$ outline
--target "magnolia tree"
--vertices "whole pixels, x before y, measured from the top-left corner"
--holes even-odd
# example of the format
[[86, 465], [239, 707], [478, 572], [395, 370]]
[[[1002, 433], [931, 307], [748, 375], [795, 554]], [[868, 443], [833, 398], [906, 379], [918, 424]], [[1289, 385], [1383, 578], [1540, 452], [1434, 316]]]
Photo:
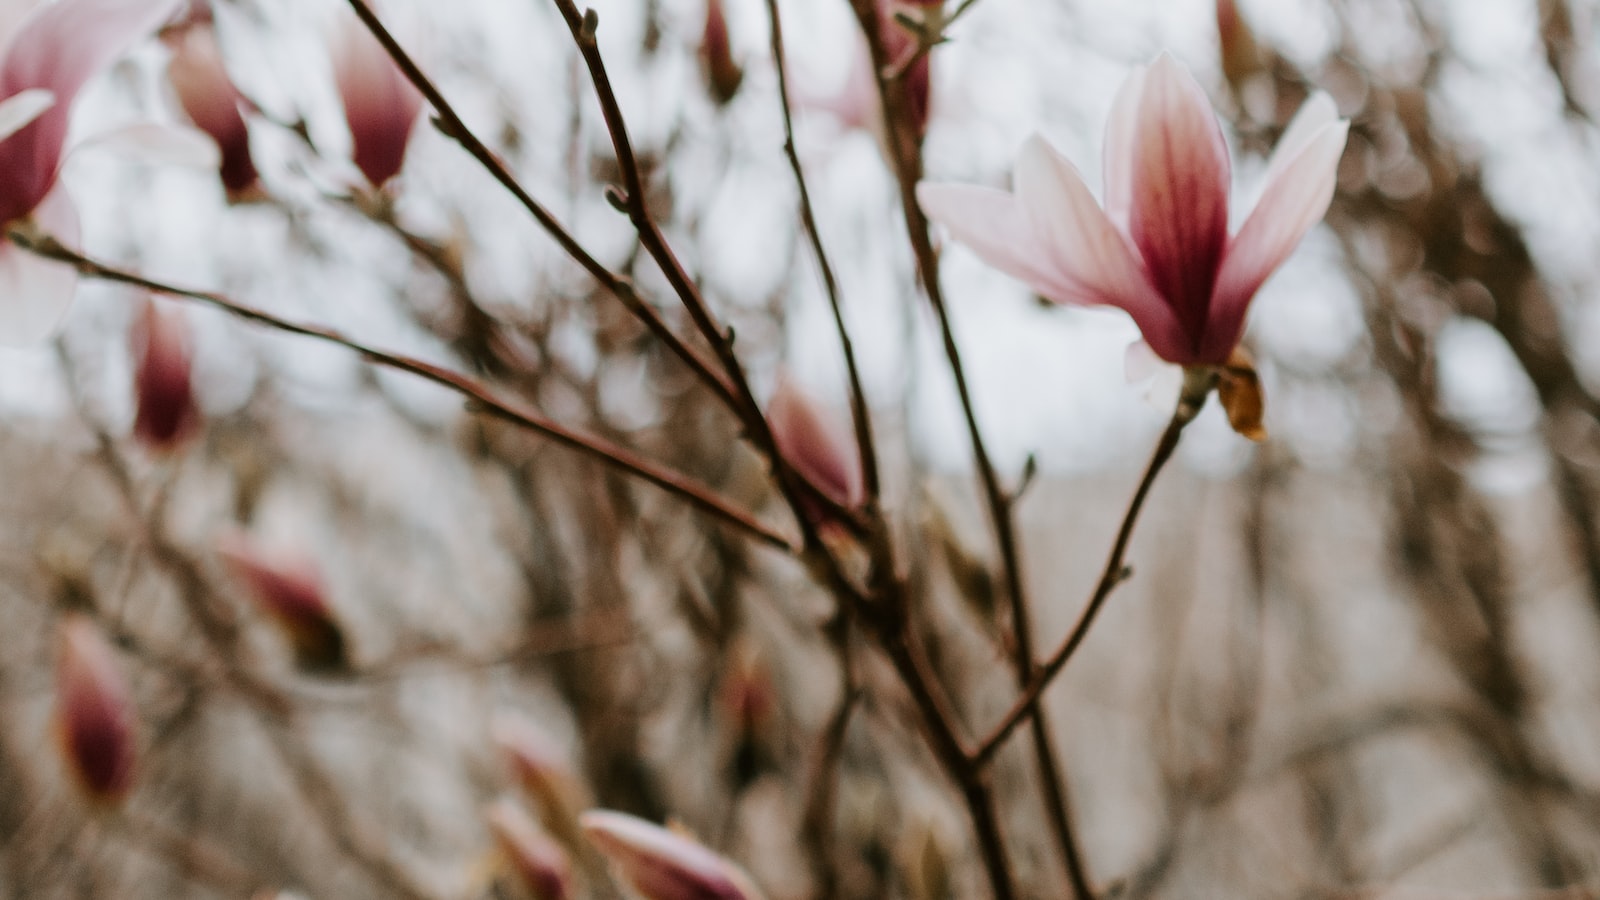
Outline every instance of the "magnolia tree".
[[1231, 2], [1100, 10], [1093, 4], [847, 0], [831, 10], [723, 0], [613, 5], [213, 0], [19, 0], [8, 7], [0, 79], [0, 298], [7, 491], [0, 885], [15, 896], [854, 898], [1214, 896], [1533, 896], [1600, 878], [1600, 758], [1593, 753], [1600, 577], [1594, 356], [1573, 350], [1586, 330], [1587, 231], [1570, 189], [1518, 206], [1530, 160], [1483, 150], [1513, 111], [1543, 103], [1546, 163], [1592, 189], [1590, 12], [1567, 4], [1302, 3], [1257, 27]]

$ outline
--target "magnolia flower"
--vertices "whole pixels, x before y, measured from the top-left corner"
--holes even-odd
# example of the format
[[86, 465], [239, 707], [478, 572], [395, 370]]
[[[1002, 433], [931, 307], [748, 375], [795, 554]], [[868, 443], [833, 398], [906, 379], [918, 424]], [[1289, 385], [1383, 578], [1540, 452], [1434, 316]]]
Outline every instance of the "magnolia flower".
[[707, 0], [706, 15], [698, 55], [705, 80], [710, 94], [719, 105], [724, 105], [731, 101], [740, 87], [744, 74], [743, 69], [733, 57], [728, 26], [722, 0]]
[[192, 388], [191, 334], [181, 313], [161, 309], [152, 301], [146, 301], [134, 328], [133, 341], [136, 366], [134, 379], [136, 411], [133, 429], [135, 437], [153, 450], [166, 451], [174, 449], [196, 429], [200, 416]]
[[[2, 40], [5, 49], [0, 57], [0, 221], [7, 229], [30, 217], [35, 226], [65, 243], [77, 241], [78, 221], [69, 200], [58, 184], [70, 114], [78, 93], [87, 82], [170, 17], [182, 0], [58, 0], [37, 7]], [[11, 243], [0, 230], [0, 343], [31, 343], [50, 333], [64, 314], [76, 284], [76, 272], [63, 264], [42, 260]]]
[[327, 673], [345, 670], [348, 664], [344, 632], [330, 604], [320, 574], [308, 560], [273, 559], [242, 537], [231, 535], [222, 541], [218, 552], [235, 576], [246, 586], [252, 599], [283, 631], [294, 650], [297, 662], [304, 670]]
[[631, 815], [607, 810], [595, 810], [584, 813], [581, 818], [582, 827], [591, 840], [614, 865], [622, 880], [645, 900], [759, 900], [763, 896], [739, 867], [690, 838]]
[[[839, 92], [830, 97], [798, 97], [800, 105], [831, 113], [844, 128], [863, 130], [873, 135], [885, 157], [889, 158], [887, 136], [878, 85], [869, 50], [865, 42], [858, 42], [845, 82]], [[879, 34], [887, 60], [887, 68], [893, 72], [906, 63], [918, 49], [918, 41], [895, 17], [896, 12], [935, 9], [937, 4], [930, 5], [916, 1], [902, 3], [891, 0], [875, 0]], [[925, 133], [930, 113], [931, 83], [930, 55], [924, 53], [904, 72], [900, 83], [906, 107], [917, 135]]]
[[[859, 506], [864, 500], [863, 472], [857, 445], [848, 432], [834, 419], [825, 414], [815, 401], [784, 374], [780, 374], [767, 411], [768, 421], [778, 450], [785, 460], [809, 482], [834, 502], [846, 507]], [[822, 510], [812, 510], [813, 518], [819, 518]]]
[[491, 833], [510, 872], [527, 890], [534, 900], [565, 900], [572, 895], [571, 867], [566, 853], [549, 835], [544, 832], [520, 806], [504, 798], [491, 803], [484, 814]]
[[56, 722], [63, 753], [80, 787], [91, 800], [107, 804], [122, 800], [132, 785], [136, 761], [133, 706], [130, 689], [111, 646], [94, 622], [82, 614], [70, 614], [61, 622], [56, 673]]
[[230, 200], [248, 199], [259, 187], [258, 173], [251, 155], [248, 129], [240, 107], [244, 100], [227, 73], [208, 10], [202, 10], [199, 19], [188, 26], [174, 31], [167, 39], [172, 55], [168, 68], [168, 78], [186, 115], [217, 144], [220, 154], [218, 174]]
[[1324, 214], [1331, 200], [1348, 127], [1327, 95], [1318, 92], [1306, 102], [1283, 135], [1267, 167], [1261, 198], [1236, 232], [1229, 234], [1230, 160], [1220, 127], [1202, 89], [1179, 62], [1165, 54], [1127, 79], [1115, 100], [1104, 148], [1104, 210], [1096, 202], [1075, 166], [1037, 135], [1025, 143], [1016, 166], [1014, 193], [973, 186], [921, 184], [916, 194], [926, 213], [991, 265], [1025, 282], [1045, 297], [1061, 303], [1114, 305], [1131, 314], [1150, 350], [1165, 361], [1185, 366], [1221, 366], [1228, 362], [1240, 340], [1248, 305], [1262, 284]]
[[346, 19], [334, 51], [335, 74], [352, 140], [352, 159], [373, 187], [380, 188], [400, 171], [414, 124], [421, 110], [422, 98], [374, 36], [358, 20]]

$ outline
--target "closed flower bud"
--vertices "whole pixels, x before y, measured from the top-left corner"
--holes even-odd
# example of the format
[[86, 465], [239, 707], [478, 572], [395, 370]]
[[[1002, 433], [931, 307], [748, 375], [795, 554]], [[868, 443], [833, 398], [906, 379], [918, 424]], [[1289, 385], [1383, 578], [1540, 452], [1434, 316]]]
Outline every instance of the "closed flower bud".
[[56, 721], [63, 754], [80, 787], [91, 800], [110, 805], [121, 801], [131, 788], [137, 760], [134, 731], [134, 712], [130, 689], [111, 646], [93, 621], [80, 614], [71, 614], [61, 622], [56, 675]]
[[1264, 70], [1263, 54], [1248, 24], [1240, 15], [1234, 0], [1216, 0], [1215, 12], [1219, 37], [1220, 64], [1225, 77], [1233, 91], [1239, 91], [1245, 81]]
[[528, 815], [519, 805], [502, 798], [491, 804], [484, 813], [490, 830], [510, 872], [534, 900], [567, 900], [571, 895], [571, 867], [567, 854]]
[[[857, 446], [845, 429], [821, 410], [814, 401], [785, 375], [780, 375], [767, 412], [770, 427], [779, 452], [791, 466], [831, 500], [845, 507], [857, 507], [864, 499], [863, 475]], [[816, 510], [807, 512], [815, 517]]]
[[251, 155], [248, 130], [241, 111], [243, 99], [226, 72], [213, 27], [203, 20], [172, 32], [166, 39], [173, 52], [168, 68], [168, 78], [186, 115], [217, 144], [220, 151], [219, 176], [230, 200], [244, 200], [259, 192], [258, 173]]
[[537, 803], [544, 824], [571, 848], [579, 843], [577, 828], [578, 813], [589, 803], [587, 792], [574, 772], [565, 754], [550, 737], [529, 720], [517, 715], [504, 713], [495, 717], [492, 726], [492, 739], [504, 755], [515, 779], [524, 792]]
[[334, 70], [352, 140], [352, 160], [374, 188], [381, 188], [401, 170], [411, 134], [421, 109], [422, 98], [374, 36], [359, 22], [348, 20], [342, 29], [334, 53]]
[[727, 22], [722, 0], [707, 0], [705, 23], [698, 55], [710, 94], [718, 104], [726, 104], [735, 96], [742, 82], [744, 71], [733, 58]]
[[619, 878], [646, 900], [759, 900], [762, 895], [739, 867], [690, 838], [631, 815], [607, 810], [595, 810], [584, 813], [580, 820], [584, 831], [597, 848], [612, 862]]
[[178, 311], [164, 309], [152, 301], [146, 301], [134, 328], [133, 339], [136, 368], [134, 381], [136, 408], [133, 432], [138, 440], [153, 450], [172, 451], [196, 430], [201, 417], [192, 391], [191, 337], [186, 321]]
[[349, 667], [343, 630], [330, 605], [320, 575], [312, 564], [303, 560], [292, 561], [271, 559], [247, 541], [235, 536], [224, 540], [218, 551], [235, 576], [244, 583], [253, 602], [271, 617], [288, 638], [300, 667], [308, 671], [326, 673], [344, 671]]

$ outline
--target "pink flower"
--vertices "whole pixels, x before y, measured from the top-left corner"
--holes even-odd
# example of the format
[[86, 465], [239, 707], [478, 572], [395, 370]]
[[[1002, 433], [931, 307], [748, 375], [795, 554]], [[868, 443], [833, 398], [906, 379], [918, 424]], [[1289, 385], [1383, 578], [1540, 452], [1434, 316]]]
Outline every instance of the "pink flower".
[[[38, 6], [9, 34], [0, 61], [0, 224], [10, 225], [28, 217], [55, 238], [70, 243], [78, 239], [77, 217], [58, 181], [71, 109], [79, 91], [87, 82], [172, 16], [182, 0], [60, 0]], [[41, 259], [0, 239], [0, 343], [28, 343], [42, 338], [55, 327], [69, 305], [77, 275], [65, 265]]]
[[294, 650], [297, 662], [304, 670], [325, 673], [341, 671], [349, 665], [344, 631], [329, 602], [321, 576], [313, 564], [305, 559], [274, 559], [239, 535], [228, 535], [220, 543], [219, 554], [237, 579], [245, 585], [252, 599], [283, 631]]
[[734, 98], [742, 82], [744, 71], [733, 56], [728, 26], [722, 0], [707, 0], [706, 14], [701, 42], [698, 52], [703, 74], [710, 94], [719, 105], [725, 105]]
[[581, 815], [582, 829], [615, 867], [622, 880], [645, 900], [760, 900], [761, 895], [740, 868], [694, 840], [631, 815], [607, 810], [593, 810]]
[[485, 817], [492, 835], [513, 875], [524, 885], [535, 900], [565, 900], [572, 895], [571, 867], [566, 853], [549, 835], [544, 832], [520, 806], [506, 799], [499, 799], [485, 810]]
[[78, 783], [90, 799], [103, 804], [121, 801], [132, 785], [136, 761], [133, 707], [130, 690], [109, 643], [92, 620], [76, 612], [62, 619], [56, 673], [56, 722], [64, 756]]
[[[862, 504], [865, 493], [862, 468], [857, 446], [849, 432], [834, 419], [827, 416], [817, 404], [786, 375], [780, 374], [767, 411], [770, 427], [779, 452], [790, 465], [830, 499], [846, 508]], [[817, 510], [812, 518], [819, 518], [821, 510]]]
[[1059, 303], [1115, 305], [1132, 315], [1150, 348], [1165, 361], [1182, 365], [1222, 365], [1240, 341], [1248, 305], [1259, 288], [1325, 212], [1331, 200], [1348, 128], [1325, 93], [1311, 96], [1283, 135], [1268, 165], [1262, 196], [1236, 233], [1229, 234], [1230, 161], [1221, 129], [1202, 89], [1180, 64], [1165, 54], [1126, 80], [1114, 103], [1104, 148], [1105, 208], [1099, 207], [1076, 168], [1038, 135], [1025, 143], [1016, 167], [1014, 193], [973, 186], [921, 184], [917, 196], [928, 215], [991, 264]]
[[227, 73], [208, 11], [202, 7], [199, 20], [173, 33], [168, 39], [172, 52], [167, 75], [186, 115], [217, 144], [220, 153], [219, 176], [230, 200], [246, 199], [259, 187], [258, 174], [251, 155], [248, 129], [240, 107], [244, 100]]
[[[858, 41], [845, 82], [839, 92], [831, 97], [799, 96], [796, 101], [801, 105], [831, 113], [844, 128], [861, 130], [871, 133], [882, 149], [888, 146], [881, 100], [869, 50], [864, 41]], [[879, 33], [887, 59], [886, 68], [895, 72], [918, 51], [917, 38], [895, 19], [895, 12], [925, 10], [938, 4], [914, 0], [904, 3], [892, 0], [875, 0]], [[925, 133], [931, 110], [931, 77], [930, 54], [924, 53], [904, 72], [900, 85], [905, 107], [918, 137]]]
[[136, 367], [134, 380], [136, 407], [133, 434], [148, 447], [160, 451], [172, 451], [192, 434], [199, 423], [200, 415], [192, 390], [191, 337], [186, 322], [179, 312], [161, 309], [152, 301], [147, 301], [135, 326], [133, 338]]
[[352, 138], [352, 159], [373, 187], [381, 187], [401, 170], [413, 126], [421, 110], [422, 98], [374, 36], [357, 20], [347, 19], [334, 54], [335, 75]]

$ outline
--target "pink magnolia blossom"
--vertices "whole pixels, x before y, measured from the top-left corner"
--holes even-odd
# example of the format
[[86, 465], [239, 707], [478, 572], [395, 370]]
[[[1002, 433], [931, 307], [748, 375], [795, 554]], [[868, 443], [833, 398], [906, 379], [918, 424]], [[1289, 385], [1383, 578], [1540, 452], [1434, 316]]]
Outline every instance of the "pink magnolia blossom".
[[[801, 105], [830, 113], [847, 129], [858, 129], [872, 134], [882, 149], [888, 146], [882, 106], [870, 52], [864, 41], [858, 41], [858, 48], [853, 54], [845, 83], [837, 93], [829, 97], [801, 96], [797, 99]], [[938, 5], [912, 0], [903, 3], [896, 0], [877, 0], [874, 7], [877, 13], [879, 33], [887, 59], [887, 68], [892, 71], [905, 64], [918, 49], [917, 39], [895, 19], [895, 12], [923, 9]], [[906, 109], [917, 135], [925, 134], [931, 110], [931, 55], [924, 53], [906, 70], [900, 83]]]
[[[173, 15], [182, 0], [58, 0], [37, 7], [10, 32], [0, 59], [0, 222], [8, 226], [28, 218], [55, 238], [70, 243], [78, 238], [77, 218], [58, 182], [71, 110], [81, 87]], [[0, 238], [0, 343], [30, 343], [51, 332], [64, 313], [76, 285], [76, 274], [65, 265], [43, 260]]]
[[296, 660], [303, 669], [324, 673], [344, 670], [348, 663], [344, 631], [328, 597], [321, 575], [313, 563], [303, 558], [274, 558], [240, 535], [225, 535], [219, 546], [219, 554], [236, 578], [246, 587], [251, 598], [283, 631], [295, 652]]
[[733, 99], [742, 83], [744, 74], [743, 69], [734, 58], [730, 38], [728, 25], [722, 0], [707, 0], [705, 20], [698, 54], [704, 78], [711, 96], [720, 105], [725, 105]]
[[[859, 506], [864, 500], [863, 472], [858, 448], [850, 433], [835, 419], [828, 416], [817, 403], [785, 374], [780, 374], [766, 413], [777, 448], [784, 458], [815, 487], [836, 503], [846, 507]], [[813, 518], [820, 518], [822, 510], [812, 510]]]
[[88, 798], [101, 804], [121, 801], [132, 786], [136, 762], [133, 701], [129, 687], [112, 648], [96, 624], [85, 615], [73, 613], [61, 622], [56, 671], [56, 724], [66, 762]]
[[1038, 135], [1025, 143], [1016, 166], [1014, 193], [966, 185], [921, 184], [917, 196], [928, 215], [991, 264], [1056, 302], [1115, 306], [1129, 312], [1156, 356], [1175, 364], [1215, 366], [1226, 363], [1240, 340], [1249, 303], [1270, 274], [1281, 265], [1330, 204], [1348, 128], [1328, 96], [1319, 92], [1306, 102], [1283, 135], [1267, 167], [1261, 198], [1236, 232], [1229, 234], [1230, 161], [1221, 130], [1203, 90], [1180, 64], [1166, 54], [1128, 78], [1115, 100], [1104, 148], [1104, 210], [1097, 204], [1076, 167]]
[[380, 188], [401, 170], [412, 131], [421, 109], [422, 98], [374, 36], [359, 22], [351, 18], [346, 21], [334, 51], [335, 74], [352, 140], [352, 159], [371, 185]]
[[147, 301], [135, 325], [132, 339], [136, 365], [134, 376], [136, 411], [133, 429], [135, 437], [155, 451], [173, 451], [193, 434], [200, 422], [200, 412], [193, 393], [191, 332], [180, 311], [160, 309], [154, 301]]
[[230, 200], [246, 200], [259, 190], [259, 177], [251, 153], [248, 128], [241, 109], [244, 99], [227, 73], [208, 9], [202, 7], [195, 21], [166, 37], [173, 54], [168, 67], [168, 78], [186, 115], [217, 144], [220, 155], [218, 174]]
[[740, 868], [691, 838], [633, 816], [609, 810], [593, 810], [583, 814], [580, 819], [584, 831], [596, 846], [614, 865], [621, 879], [645, 900], [761, 900], [761, 894]]
[[534, 900], [566, 900], [573, 895], [571, 867], [567, 854], [555, 840], [539, 827], [523, 808], [512, 801], [503, 798], [491, 803], [484, 813], [492, 836], [511, 872], [525, 887]]

